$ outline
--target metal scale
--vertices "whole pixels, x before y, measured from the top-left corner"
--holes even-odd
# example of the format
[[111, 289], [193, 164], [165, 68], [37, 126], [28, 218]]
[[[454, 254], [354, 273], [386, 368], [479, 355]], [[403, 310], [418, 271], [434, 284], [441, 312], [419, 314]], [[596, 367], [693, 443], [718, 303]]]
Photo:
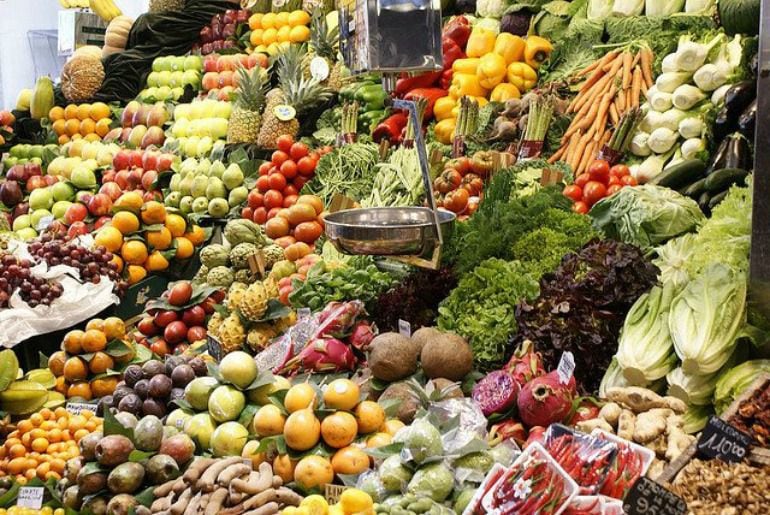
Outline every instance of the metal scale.
[[[354, 75], [374, 72], [382, 74], [384, 90], [391, 92], [395, 89], [396, 78], [403, 72], [418, 73], [442, 69], [441, 27], [440, 0], [342, 0], [339, 11], [341, 51], [346, 65]], [[417, 151], [425, 190], [429, 207], [392, 207], [349, 209], [330, 214], [325, 217], [325, 234], [338, 250], [348, 254], [385, 256], [417, 266], [438, 269], [445, 234], [456, 218], [455, 213], [437, 209], [430, 178], [427, 153], [422, 132], [416, 129], [414, 145]], [[392, 108], [407, 110], [414, 126], [419, 128], [418, 117], [414, 102], [394, 98]]]

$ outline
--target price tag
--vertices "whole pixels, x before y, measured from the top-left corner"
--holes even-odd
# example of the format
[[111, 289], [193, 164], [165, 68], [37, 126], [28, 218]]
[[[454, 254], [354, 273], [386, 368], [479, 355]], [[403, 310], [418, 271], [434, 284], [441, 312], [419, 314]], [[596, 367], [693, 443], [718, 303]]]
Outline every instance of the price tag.
[[623, 510], [625, 514], [632, 515], [685, 515], [687, 512], [687, 506], [684, 500], [657, 483], [645, 477], [641, 477], [633, 486], [626, 496], [623, 501]]
[[51, 215], [47, 216], [42, 217], [35, 228], [37, 232], [42, 232], [46, 230], [51, 224], [54, 220], [54, 217]]
[[574, 355], [571, 352], [567, 351], [562, 354], [559, 364], [557, 368], [557, 373], [562, 384], [567, 384], [570, 380], [573, 375], [575, 367]]
[[303, 319], [308, 317], [312, 314], [310, 308], [305, 307], [303, 308], [299, 308], [297, 312], [298, 319]]
[[697, 450], [700, 455], [710, 459], [717, 458], [727, 462], [741, 462], [748, 452], [749, 447], [752, 443], [752, 438], [747, 434], [737, 429], [728, 423], [716, 416], [712, 416], [703, 430], [697, 444]]
[[399, 333], [404, 336], [408, 338], [412, 337], [411, 336], [411, 324], [407, 321], [405, 321], [401, 319], [398, 320]]
[[217, 362], [221, 361], [222, 357], [222, 350], [221, 343], [215, 338], [207, 334], [207, 350], [210, 356]]
[[328, 78], [330, 72], [328, 63], [323, 57], [317, 56], [311, 60], [309, 68], [312, 78], [320, 82], [321, 82]]
[[259, 274], [260, 277], [264, 277], [266, 272], [266, 264], [264, 255], [263, 250], [259, 249], [256, 254], [253, 254], [248, 257], [247, 262], [251, 273], [255, 274]]
[[96, 413], [97, 405], [93, 404], [76, 402], [68, 402], [65, 408], [67, 412], [74, 415], [78, 415], [87, 410], [93, 412], [94, 414]]
[[296, 111], [294, 107], [287, 105], [279, 105], [273, 108], [273, 112], [278, 119], [285, 122], [294, 119], [296, 115]]
[[32, 487], [24, 486], [19, 488], [16, 505], [20, 507], [35, 509], [39, 510], [42, 506], [45, 488], [43, 487]]

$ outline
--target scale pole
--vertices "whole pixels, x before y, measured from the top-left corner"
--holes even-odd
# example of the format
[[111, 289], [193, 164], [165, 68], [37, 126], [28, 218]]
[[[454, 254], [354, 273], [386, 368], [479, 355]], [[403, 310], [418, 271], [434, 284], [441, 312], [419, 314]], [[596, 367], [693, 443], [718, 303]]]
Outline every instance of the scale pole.
[[749, 300], [761, 314], [770, 320], [770, 125], [768, 116], [770, 115], [770, 0], [762, 0], [760, 14], [757, 90], [757, 110], [755, 132], [752, 223], [751, 238]]

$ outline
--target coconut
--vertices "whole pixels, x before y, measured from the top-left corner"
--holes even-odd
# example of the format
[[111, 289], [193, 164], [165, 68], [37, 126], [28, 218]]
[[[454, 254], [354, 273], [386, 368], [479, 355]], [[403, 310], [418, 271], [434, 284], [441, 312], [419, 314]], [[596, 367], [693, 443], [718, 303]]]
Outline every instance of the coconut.
[[397, 333], [391, 333], [380, 334], [371, 343], [371, 351], [369, 357], [369, 365], [373, 376], [378, 379], [391, 382], [405, 378], [415, 373], [417, 369], [417, 362], [418, 354], [410, 339]]
[[440, 337], [443, 333], [434, 327], [422, 327], [413, 333], [411, 337], [412, 342], [419, 355], [426, 343]]
[[394, 399], [398, 400], [398, 410], [394, 415], [405, 424], [411, 424], [417, 411], [420, 406], [420, 402], [410, 386], [405, 382], [400, 382], [389, 385], [379, 397], [379, 401], [382, 402]]
[[446, 378], [437, 378], [429, 381], [428, 384], [432, 385], [433, 389], [442, 393], [442, 400], [454, 398], [463, 398], [464, 396], [461, 388], [459, 384]]
[[432, 378], [444, 378], [454, 381], [460, 381], [472, 370], [473, 362], [472, 349], [465, 339], [453, 333], [441, 333], [439, 337], [430, 339], [422, 349], [421, 356], [422, 367], [427, 377]]

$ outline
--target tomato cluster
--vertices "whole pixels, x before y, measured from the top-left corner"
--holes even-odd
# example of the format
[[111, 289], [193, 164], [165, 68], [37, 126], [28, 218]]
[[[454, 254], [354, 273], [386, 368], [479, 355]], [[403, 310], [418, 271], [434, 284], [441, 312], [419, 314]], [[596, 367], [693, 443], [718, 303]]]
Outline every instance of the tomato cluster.
[[631, 175], [628, 166], [621, 164], [615, 165], [611, 167], [607, 161], [598, 159], [593, 161], [586, 172], [579, 175], [575, 180], [573, 184], [565, 187], [562, 194], [574, 201], [573, 211], [583, 214], [587, 213], [594, 204], [600, 200], [615, 193], [624, 187], [637, 185], [636, 179]]
[[460, 215], [469, 216], [477, 209], [484, 185], [484, 181], [490, 172], [485, 163], [466, 157], [461, 157], [448, 161], [445, 165], [443, 170], [433, 183], [434, 192], [439, 206]]
[[321, 260], [321, 258], [318, 254], [311, 253], [295, 261], [296, 271], [290, 275], [282, 278], [278, 280], [279, 294], [279, 301], [286, 305], [290, 305], [289, 296], [293, 290], [293, 280], [297, 279], [304, 282], [311, 267]]

